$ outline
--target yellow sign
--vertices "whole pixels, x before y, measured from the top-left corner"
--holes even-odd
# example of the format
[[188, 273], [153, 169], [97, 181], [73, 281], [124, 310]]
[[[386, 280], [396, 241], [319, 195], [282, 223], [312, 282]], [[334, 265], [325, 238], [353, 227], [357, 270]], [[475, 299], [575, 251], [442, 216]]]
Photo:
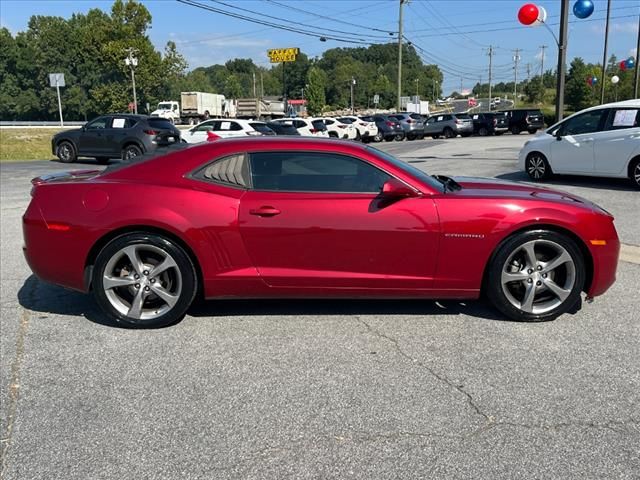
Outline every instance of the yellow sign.
[[297, 56], [299, 52], [299, 48], [284, 48], [282, 49], [271, 49], [267, 51], [271, 63], [291, 62], [295, 61]]

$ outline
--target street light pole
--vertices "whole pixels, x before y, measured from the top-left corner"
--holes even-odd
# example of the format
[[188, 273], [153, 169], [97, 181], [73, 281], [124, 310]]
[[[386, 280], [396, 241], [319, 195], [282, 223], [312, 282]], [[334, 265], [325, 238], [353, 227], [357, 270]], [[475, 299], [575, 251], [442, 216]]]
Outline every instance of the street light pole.
[[640, 17], [639, 15], [638, 30], [638, 35], [636, 51], [635, 71], [634, 84], [634, 98], [638, 98], [638, 91], [640, 80]]
[[557, 84], [556, 85], [556, 103], [555, 108], [556, 112], [556, 122], [560, 121], [563, 117], [564, 103], [565, 75], [566, 67], [566, 55], [568, 36], [569, 0], [561, 0], [560, 38], [558, 44]]
[[351, 115], [355, 114], [354, 113], [354, 86], [356, 83], [356, 82], [355, 78], [352, 77], [350, 84], [351, 107]]
[[607, 11], [605, 27], [605, 32], [604, 47], [602, 68], [601, 81], [601, 88], [600, 103], [604, 104], [606, 76], [607, 56], [608, 43], [609, 23], [610, 16], [611, 0], [608, 0], [607, 5]]
[[130, 67], [133, 93], [134, 111], [135, 115], [138, 113], [137, 102], [134, 67], [136, 67], [138, 63], [138, 59], [133, 56], [135, 49], [131, 48], [127, 48], [128, 55], [125, 59], [125, 64]]
[[405, 2], [405, 0], [399, 0], [399, 23], [398, 46], [398, 69], [397, 92], [397, 111], [399, 112], [402, 110], [401, 105], [401, 96], [402, 74], [402, 50], [403, 28], [403, 5]]

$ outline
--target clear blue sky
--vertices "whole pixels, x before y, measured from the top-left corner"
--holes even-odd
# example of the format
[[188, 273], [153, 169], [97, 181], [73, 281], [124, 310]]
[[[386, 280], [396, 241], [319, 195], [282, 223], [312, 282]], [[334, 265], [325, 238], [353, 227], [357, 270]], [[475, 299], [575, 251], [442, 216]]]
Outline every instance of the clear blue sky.
[[[489, 45], [495, 46], [494, 77], [496, 81], [513, 79], [513, 49], [521, 48], [519, 77], [526, 76], [528, 63], [532, 74], [540, 69], [540, 45], [548, 45], [544, 67], [555, 67], [557, 51], [552, 35], [543, 27], [534, 28], [520, 26], [516, 17], [519, 7], [526, 2], [518, 0], [412, 0], [404, 7], [405, 35], [429, 55], [431, 63], [438, 63], [445, 72], [445, 93], [460, 88], [461, 76], [464, 88], [469, 88], [478, 80], [487, 81], [488, 65], [487, 49]], [[315, 38], [263, 26], [205, 11], [170, 0], [142, 0], [153, 16], [153, 26], [148, 35], [160, 50], [168, 40], [174, 40], [189, 62], [190, 68], [224, 62], [232, 57], [250, 58], [263, 65], [267, 65], [266, 49], [295, 46], [311, 57], [318, 56], [326, 49], [353, 45], [332, 40], [321, 42]], [[222, 0], [227, 4], [276, 17], [283, 23], [304, 29], [309, 25], [321, 30], [330, 29], [366, 35], [386, 35], [379, 31], [354, 27], [340, 22], [347, 22], [382, 30], [397, 31], [399, 0], [276, 0], [289, 8], [264, 0]], [[30, 15], [55, 15], [65, 17], [94, 8], [110, 10], [111, 0], [76, 0], [72, 1], [34, 0], [3, 0], [0, 4], [0, 23], [14, 33], [26, 29]], [[570, 15], [568, 58], [579, 56], [590, 62], [602, 61], [606, 0], [594, 0], [596, 9], [589, 22]], [[640, 0], [612, 0], [609, 52], [621, 59], [634, 54], [637, 38]], [[535, 3], [546, 8], [550, 27], [557, 35], [559, 16], [560, 0], [541, 0]], [[202, 3], [244, 15], [256, 16], [207, 0], [197, 0]], [[337, 22], [294, 10], [294, 7], [338, 20]]]

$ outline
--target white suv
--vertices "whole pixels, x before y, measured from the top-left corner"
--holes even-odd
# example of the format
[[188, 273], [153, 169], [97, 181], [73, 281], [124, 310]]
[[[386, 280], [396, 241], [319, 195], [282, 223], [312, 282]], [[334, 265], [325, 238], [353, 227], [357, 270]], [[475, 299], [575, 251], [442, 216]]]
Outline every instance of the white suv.
[[602, 105], [584, 110], [570, 116], [525, 143], [519, 154], [519, 167], [527, 172], [530, 178], [537, 181], [549, 178], [553, 173], [605, 177], [628, 178], [640, 189], [640, 99]]
[[327, 128], [329, 136], [333, 138], [355, 140], [358, 135], [358, 131], [355, 126], [350, 123], [345, 123], [338, 119], [326, 117], [321, 119], [325, 124]]
[[349, 123], [355, 126], [357, 130], [358, 134], [356, 138], [360, 138], [364, 142], [366, 142], [374, 139], [378, 133], [378, 128], [374, 122], [362, 120], [362, 119], [355, 116], [346, 116], [338, 118], [338, 120], [344, 123]]
[[263, 135], [252, 126], [250, 121], [237, 119], [216, 119], [205, 121], [191, 128], [182, 134], [182, 139], [188, 143], [198, 143], [207, 141], [209, 130], [222, 138], [254, 136]]
[[297, 129], [301, 136], [322, 137], [329, 137], [326, 125], [324, 123], [323, 119], [314, 119], [295, 117], [297, 118], [288, 118], [272, 120], [274, 122], [292, 125]]

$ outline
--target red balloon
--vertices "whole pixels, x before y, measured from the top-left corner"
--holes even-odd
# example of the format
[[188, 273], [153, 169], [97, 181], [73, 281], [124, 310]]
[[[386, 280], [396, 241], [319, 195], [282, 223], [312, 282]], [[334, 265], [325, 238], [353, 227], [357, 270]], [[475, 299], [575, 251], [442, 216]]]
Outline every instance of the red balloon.
[[586, 83], [590, 86], [594, 85], [593, 84], [593, 80], [592, 76], [588, 76], [586, 79]]
[[626, 62], [626, 60], [624, 60], [620, 62], [619, 65], [621, 71], [626, 71], [627, 67]]
[[522, 25], [531, 25], [537, 20], [539, 15], [539, 11], [538, 7], [534, 4], [529, 3], [522, 6], [519, 10], [518, 15], [518, 19]]

